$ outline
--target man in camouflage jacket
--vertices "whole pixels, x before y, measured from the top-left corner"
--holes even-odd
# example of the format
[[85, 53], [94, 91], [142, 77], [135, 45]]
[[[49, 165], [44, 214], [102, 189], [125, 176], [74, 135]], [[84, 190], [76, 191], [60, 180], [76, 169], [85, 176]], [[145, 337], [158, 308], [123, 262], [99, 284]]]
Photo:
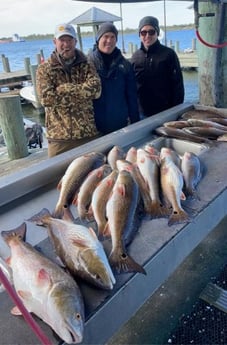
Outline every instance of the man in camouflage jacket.
[[40, 65], [37, 70], [36, 79], [37, 92], [41, 103], [45, 108], [45, 123], [48, 142], [48, 156], [51, 157], [85, 143], [99, 136], [95, 123], [93, 107], [93, 99], [100, 97], [101, 91], [101, 82], [99, 77], [93, 66], [89, 64], [85, 55], [79, 50], [75, 48], [76, 42], [76, 34], [73, 26], [66, 24], [61, 24], [56, 27], [54, 42], [56, 48], [47, 61]]

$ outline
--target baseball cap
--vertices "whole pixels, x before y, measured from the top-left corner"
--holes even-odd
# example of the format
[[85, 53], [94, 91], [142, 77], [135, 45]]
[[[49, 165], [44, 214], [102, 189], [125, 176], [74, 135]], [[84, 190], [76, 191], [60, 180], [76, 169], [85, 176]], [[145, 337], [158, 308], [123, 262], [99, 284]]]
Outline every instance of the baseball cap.
[[55, 38], [58, 39], [62, 36], [65, 35], [71, 36], [72, 38], [76, 39], [76, 33], [74, 28], [71, 24], [67, 24], [63, 23], [64, 24], [60, 24], [56, 26], [55, 33]]

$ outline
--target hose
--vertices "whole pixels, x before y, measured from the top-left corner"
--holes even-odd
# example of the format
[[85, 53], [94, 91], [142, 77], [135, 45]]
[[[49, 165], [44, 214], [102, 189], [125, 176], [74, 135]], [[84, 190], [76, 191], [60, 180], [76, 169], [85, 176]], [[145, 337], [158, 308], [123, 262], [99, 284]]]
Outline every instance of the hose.
[[218, 44], [212, 44], [208, 42], [205, 41], [201, 36], [199, 32], [199, 18], [202, 17], [210, 17], [214, 16], [214, 13], [211, 13], [199, 14], [198, 9], [198, 0], [194, 0], [194, 9], [195, 23], [196, 35], [199, 41], [203, 44], [209, 47], [214, 48], [225, 48], [223, 47], [227, 46], [227, 42], [222, 43]]
[[3, 272], [1, 268], [0, 269], [0, 280], [1, 282], [4, 286], [9, 295], [13, 301], [19, 309], [24, 317], [26, 321], [36, 335], [43, 345], [52, 345], [51, 341], [48, 339], [39, 326], [25, 307], [20, 299], [17, 295], [15, 291], [10, 284], [8, 280]]

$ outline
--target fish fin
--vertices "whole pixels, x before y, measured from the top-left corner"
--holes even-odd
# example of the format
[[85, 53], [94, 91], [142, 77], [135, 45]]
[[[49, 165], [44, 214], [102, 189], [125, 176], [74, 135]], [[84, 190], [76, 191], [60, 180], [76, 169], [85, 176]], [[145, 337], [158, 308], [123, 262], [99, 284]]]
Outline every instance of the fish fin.
[[51, 217], [51, 214], [48, 209], [44, 208], [40, 211], [40, 212], [31, 217], [32, 218], [27, 219], [27, 221], [36, 223], [36, 225], [44, 226], [45, 224], [45, 220], [50, 217]]
[[186, 197], [183, 191], [182, 191], [180, 195], [180, 199], [182, 200], [186, 200]]
[[22, 314], [18, 307], [16, 306], [15, 306], [11, 309], [10, 313], [15, 316], [18, 316], [22, 315]]
[[107, 222], [103, 230], [102, 235], [105, 237], [110, 237], [111, 235], [111, 234], [108, 222]]
[[110, 253], [109, 260], [111, 266], [118, 274], [123, 273], [128, 273], [133, 272], [142, 273], [146, 275], [146, 272], [141, 265], [134, 261], [135, 260], [131, 257], [124, 251], [116, 250], [118, 251], [113, 251]]
[[22, 290], [18, 290], [17, 292], [18, 296], [25, 300], [31, 299], [32, 295], [31, 292]]
[[24, 241], [26, 237], [26, 232], [27, 226], [25, 222], [23, 222], [20, 226], [14, 229], [6, 231], [2, 231], [1, 234], [3, 238], [6, 242], [7, 244], [12, 238], [16, 238], [20, 240]]
[[92, 227], [89, 227], [88, 229], [90, 233], [94, 239], [97, 239], [97, 236], [95, 232]]
[[73, 205], [78, 206], [78, 194], [76, 194], [73, 199], [72, 202]]
[[50, 286], [52, 282], [51, 281], [50, 275], [48, 273], [45, 269], [40, 269], [37, 276], [37, 280], [38, 284], [42, 286], [45, 285]]
[[189, 217], [187, 213], [182, 209], [178, 210], [180, 211], [173, 211], [168, 221], [168, 225], [171, 226], [171, 225], [180, 223], [187, 222], [189, 221]]
[[7, 263], [10, 267], [11, 261], [11, 257], [9, 257], [5, 259], [6, 265]]
[[121, 196], [125, 196], [126, 195], [126, 191], [125, 186], [124, 184], [120, 184], [120, 182], [117, 188], [118, 192]]
[[62, 177], [61, 179], [58, 183], [57, 186], [57, 190], [59, 190], [60, 191], [62, 187]]

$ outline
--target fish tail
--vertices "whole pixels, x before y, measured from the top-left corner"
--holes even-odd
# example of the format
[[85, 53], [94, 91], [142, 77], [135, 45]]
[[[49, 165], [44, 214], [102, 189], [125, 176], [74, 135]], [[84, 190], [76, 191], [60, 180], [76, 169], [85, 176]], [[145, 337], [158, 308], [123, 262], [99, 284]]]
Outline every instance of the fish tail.
[[9, 243], [11, 239], [15, 239], [22, 240], [24, 241], [26, 236], [26, 231], [27, 227], [25, 222], [18, 227], [14, 229], [6, 231], [2, 231], [1, 234], [6, 243]]
[[37, 225], [43, 226], [45, 223], [45, 218], [50, 217], [51, 215], [48, 209], [44, 208], [40, 211], [40, 212], [31, 217], [32, 218], [27, 219], [27, 221], [35, 223]]
[[123, 273], [128, 273], [133, 272], [142, 273], [146, 275], [146, 272], [141, 265], [134, 261], [134, 259], [128, 255], [125, 251], [113, 251], [110, 253], [109, 260], [110, 264], [114, 271], [115, 270], [118, 274]]
[[173, 211], [168, 221], [168, 225], [170, 226], [174, 224], [181, 223], [189, 221], [189, 217], [187, 213], [182, 209], [180, 209], [176, 211], [176, 210]]
[[186, 193], [187, 197], [191, 197], [189, 198], [200, 200], [200, 199], [196, 190], [192, 188], [188, 188]]
[[165, 217], [170, 215], [170, 211], [168, 207], [167, 207], [159, 201], [152, 201], [151, 204], [150, 208], [150, 212], [149, 212], [154, 218]]

